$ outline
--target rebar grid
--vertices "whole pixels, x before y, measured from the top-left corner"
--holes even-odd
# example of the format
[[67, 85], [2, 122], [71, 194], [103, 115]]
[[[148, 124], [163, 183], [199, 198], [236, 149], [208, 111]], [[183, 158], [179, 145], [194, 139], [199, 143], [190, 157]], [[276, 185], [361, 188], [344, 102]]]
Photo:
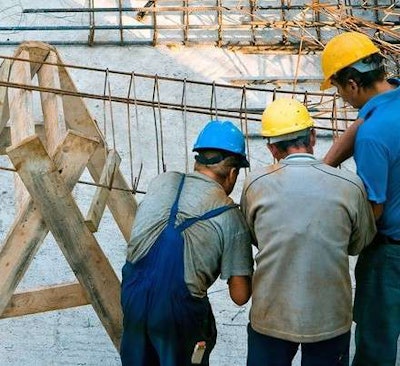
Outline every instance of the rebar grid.
[[[11, 32], [41, 31], [46, 34], [46, 42], [52, 44], [118, 44], [122, 45], [137, 44], [150, 44], [154, 45], [172, 43], [189, 45], [200, 44], [212, 44], [221, 47], [268, 47], [275, 50], [290, 52], [301, 47], [303, 53], [322, 48], [323, 44], [338, 30], [356, 29], [368, 33], [372, 36], [374, 32], [379, 32], [378, 38], [387, 44], [396, 45], [399, 40], [396, 26], [400, 23], [398, 19], [399, 7], [396, 2], [383, 0], [372, 0], [366, 1], [350, 0], [322, 3], [317, 0], [306, 3], [282, 0], [273, 4], [269, 1], [251, 0], [247, 2], [226, 0], [182, 1], [160, 0], [147, 2], [141, 7], [124, 7], [121, 0], [116, 0], [114, 6], [96, 8], [93, 2], [89, 2], [89, 7], [69, 8], [47, 8], [23, 9], [21, 16], [26, 20], [17, 25], [2, 24], [0, 32]], [[88, 18], [71, 19], [65, 24], [57, 18], [58, 24], [50, 24], [54, 20], [52, 14], [82, 14]], [[75, 31], [75, 36], [70, 38], [62, 36], [52, 41], [47, 40], [49, 34], [60, 34], [68, 30]], [[41, 21], [36, 24], [26, 25], [30, 14], [41, 17]], [[103, 14], [111, 14], [115, 20], [102, 17]], [[0, 44], [13, 44], [13, 40], [9, 40]], [[397, 47], [391, 51], [399, 53]]]
[[[323, 135], [333, 139], [355, 119], [355, 110], [343, 104], [336, 94], [319, 92], [288, 90], [282, 90], [275, 88], [241, 86], [168, 77], [58, 63], [44, 62], [36, 62], [36, 64], [52, 65], [85, 73], [85, 79], [98, 80], [98, 85], [91, 84], [84, 90], [75, 91], [45, 87], [37, 84], [34, 78], [30, 84], [17, 83], [6, 80], [0, 81], [0, 87], [28, 90], [34, 93], [50, 93], [83, 99], [88, 106], [101, 102], [103, 113], [95, 118], [96, 123], [106, 142], [112, 149], [129, 152], [128, 159], [123, 160], [125, 174], [130, 177], [130, 191], [138, 193], [145, 192], [138, 188], [143, 170], [160, 172], [171, 170], [171, 165], [176, 169], [189, 170], [189, 139], [194, 136], [207, 119], [228, 119], [239, 125], [246, 136], [249, 160], [258, 159], [254, 154], [255, 146], [260, 143], [259, 120], [267, 102], [279, 97], [295, 98], [306, 104], [316, 123], [315, 128]], [[31, 61], [18, 57], [0, 56], [0, 59], [29, 62]], [[148, 137], [145, 143], [140, 130], [145, 130]], [[178, 151], [178, 157], [174, 157], [175, 162], [170, 160], [174, 150]], [[2, 146], [0, 133], [0, 155], [7, 146]], [[103, 80], [103, 93], [99, 93], [101, 80]], [[96, 183], [81, 181], [82, 184], [96, 185]], [[146, 155], [144, 159], [143, 149], [146, 144]], [[122, 189], [111, 185], [110, 189]], [[89, 73], [94, 73], [93, 77], [87, 77]], [[6, 167], [1, 170], [13, 171]]]

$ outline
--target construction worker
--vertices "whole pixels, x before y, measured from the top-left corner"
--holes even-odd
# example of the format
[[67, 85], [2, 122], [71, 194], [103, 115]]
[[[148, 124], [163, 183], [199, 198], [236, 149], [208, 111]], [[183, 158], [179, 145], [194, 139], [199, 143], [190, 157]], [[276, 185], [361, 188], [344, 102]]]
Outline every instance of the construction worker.
[[312, 119], [304, 105], [296, 100], [283, 98], [276, 100], [267, 106], [262, 116], [262, 136], [266, 137], [268, 150], [278, 162], [247, 175], [242, 192], [241, 207], [257, 245], [256, 268], [253, 278], [253, 290], [248, 329], [248, 366], [290, 366], [300, 344], [303, 366], [329, 366], [348, 365], [350, 332], [352, 321], [352, 291], [348, 255], [356, 255], [371, 241], [375, 233], [373, 214], [366, 198], [366, 192], [360, 179], [355, 173], [331, 167], [316, 159], [313, 154], [316, 137]]
[[197, 364], [208, 365], [210, 353], [216, 343], [216, 325], [206, 291], [219, 276], [228, 281], [230, 297], [238, 305], [246, 304], [251, 294], [251, 278], [253, 267], [251, 235], [241, 212], [228, 196], [234, 187], [240, 168], [249, 166], [245, 153], [245, 141], [242, 132], [229, 121], [211, 121], [201, 131], [194, 146], [195, 158], [194, 173], [187, 174], [172, 172], [161, 174], [152, 181], [136, 215], [132, 234], [128, 247], [127, 261], [123, 268], [122, 295], [122, 305], [124, 316], [124, 327], [121, 350], [122, 364], [136, 366], [176, 366]]
[[354, 309], [354, 319], [356, 323], [355, 343], [356, 349], [353, 366], [384, 366], [395, 365], [400, 331], [400, 142], [400, 79], [387, 79], [382, 56], [376, 46], [366, 35], [355, 32], [339, 34], [328, 42], [322, 54], [322, 68], [325, 79], [320, 89], [326, 89], [334, 85], [343, 99], [359, 111], [357, 120], [329, 150], [324, 161], [335, 167], [353, 154], [358, 174], [363, 181], [376, 218], [378, 233], [373, 244], [361, 253], [358, 259], [355, 272], [356, 278], [356, 289]]

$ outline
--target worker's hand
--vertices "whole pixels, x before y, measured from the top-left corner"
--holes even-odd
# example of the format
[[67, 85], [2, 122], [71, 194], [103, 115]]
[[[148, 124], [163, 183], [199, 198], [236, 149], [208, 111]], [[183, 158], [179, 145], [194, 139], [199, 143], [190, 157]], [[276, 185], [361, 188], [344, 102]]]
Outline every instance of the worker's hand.
[[231, 276], [228, 281], [229, 291], [231, 299], [238, 305], [244, 305], [250, 298], [252, 290], [251, 277], [249, 276]]

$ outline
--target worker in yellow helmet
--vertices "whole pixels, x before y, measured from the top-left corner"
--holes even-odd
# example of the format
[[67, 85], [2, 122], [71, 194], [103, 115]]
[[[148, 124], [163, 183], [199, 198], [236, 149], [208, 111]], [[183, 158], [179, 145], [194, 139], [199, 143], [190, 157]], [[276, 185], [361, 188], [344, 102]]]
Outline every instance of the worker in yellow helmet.
[[349, 272], [348, 255], [356, 255], [373, 240], [375, 230], [373, 214], [360, 178], [353, 172], [333, 168], [316, 159], [313, 154], [316, 137], [313, 121], [304, 105], [296, 100], [283, 98], [276, 100], [267, 106], [262, 116], [262, 135], [266, 138], [268, 148], [278, 163], [251, 172], [246, 177], [241, 199], [241, 208], [246, 218], [258, 249], [255, 259], [257, 264], [253, 279], [253, 291], [248, 330], [248, 366], [289, 366], [301, 343], [302, 366], [348, 366], [349, 356], [350, 329], [352, 322], [352, 293]]
[[394, 366], [398, 357], [397, 344], [400, 333], [400, 94], [400, 79], [386, 79], [385, 69], [382, 62], [383, 58], [378, 49], [366, 35], [355, 32], [339, 34], [328, 42], [322, 54], [322, 68], [324, 75], [322, 90], [332, 85], [336, 87], [342, 98], [352, 106], [359, 109], [358, 118], [352, 125], [332, 147], [324, 159], [326, 163], [336, 166], [353, 154], [358, 174], [364, 182], [377, 222], [378, 233], [372, 246], [361, 253], [356, 266], [356, 288], [354, 310], [354, 319], [356, 323], [356, 349], [353, 366]]

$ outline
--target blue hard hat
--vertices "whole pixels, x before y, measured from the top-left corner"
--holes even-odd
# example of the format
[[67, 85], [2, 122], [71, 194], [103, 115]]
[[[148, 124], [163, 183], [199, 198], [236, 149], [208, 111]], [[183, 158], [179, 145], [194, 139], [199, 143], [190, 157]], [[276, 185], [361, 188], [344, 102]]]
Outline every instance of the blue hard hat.
[[215, 149], [224, 151], [242, 156], [243, 160], [243, 166], [250, 166], [246, 158], [245, 147], [245, 139], [243, 134], [231, 121], [223, 121], [213, 120], [207, 123], [207, 124], [199, 134], [193, 148], [193, 151], [198, 151], [206, 149]]

